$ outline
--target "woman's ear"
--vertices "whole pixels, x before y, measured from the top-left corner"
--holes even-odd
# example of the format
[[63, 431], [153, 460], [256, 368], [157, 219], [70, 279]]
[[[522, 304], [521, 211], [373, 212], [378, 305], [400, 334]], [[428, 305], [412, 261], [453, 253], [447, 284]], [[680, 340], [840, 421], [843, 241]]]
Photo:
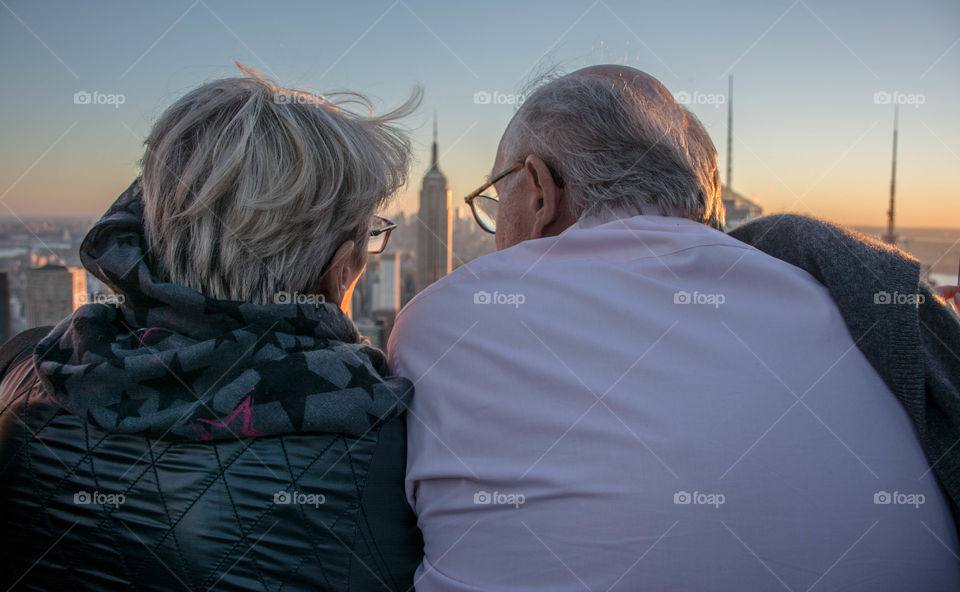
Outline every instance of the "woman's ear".
[[341, 307], [344, 301], [351, 296], [355, 285], [366, 266], [366, 258], [358, 259], [355, 254], [356, 244], [352, 239], [341, 244], [333, 255], [320, 280], [319, 289], [328, 302], [334, 303]]

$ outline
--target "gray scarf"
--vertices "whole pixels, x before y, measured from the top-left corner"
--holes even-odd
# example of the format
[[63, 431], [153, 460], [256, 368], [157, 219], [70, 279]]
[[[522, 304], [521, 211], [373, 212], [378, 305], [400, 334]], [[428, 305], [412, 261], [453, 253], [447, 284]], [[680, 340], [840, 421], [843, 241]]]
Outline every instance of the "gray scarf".
[[413, 385], [406, 379], [389, 377], [384, 354], [361, 339], [353, 323], [335, 305], [294, 303], [261, 305], [212, 299], [186, 287], [156, 280], [144, 237], [142, 191], [138, 179], [125, 191], [86, 236], [79, 250], [84, 267], [118, 294], [117, 302], [85, 304], [60, 323], [38, 345], [34, 354], [37, 371], [48, 392], [68, 411], [109, 432], [142, 434], [165, 439], [214, 440], [303, 432], [331, 432], [360, 437], [378, 423], [403, 412], [412, 397]]

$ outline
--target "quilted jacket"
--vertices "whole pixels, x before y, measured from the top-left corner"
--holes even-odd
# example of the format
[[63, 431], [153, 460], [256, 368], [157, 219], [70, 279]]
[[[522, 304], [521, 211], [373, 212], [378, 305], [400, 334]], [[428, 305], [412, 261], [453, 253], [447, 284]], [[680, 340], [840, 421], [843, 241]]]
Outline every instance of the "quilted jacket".
[[134, 182], [89, 233], [80, 249], [84, 266], [114, 290], [114, 301], [85, 304], [56, 326], [35, 347], [24, 350], [3, 375], [0, 394], [0, 587], [27, 590], [408, 590], [422, 554], [422, 540], [402, 490], [405, 461], [405, 410], [413, 385], [388, 374], [383, 354], [369, 345], [336, 306], [293, 303], [258, 305], [214, 300], [157, 278], [144, 246], [139, 185]]

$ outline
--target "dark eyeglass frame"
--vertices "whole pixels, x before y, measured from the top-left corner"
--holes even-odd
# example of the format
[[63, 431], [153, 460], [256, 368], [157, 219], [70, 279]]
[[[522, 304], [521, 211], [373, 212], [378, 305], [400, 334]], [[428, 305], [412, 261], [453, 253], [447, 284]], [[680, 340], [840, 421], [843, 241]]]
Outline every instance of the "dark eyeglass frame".
[[[465, 197], [464, 200], [470, 207], [475, 220], [480, 227], [485, 231], [492, 234], [496, 233], [495, 221], [492, 227], [485, 222], [478, 211], [475, 198], [480, 197], [499, 203], [498, 197], [483, 194], [483, 192], [500, 180], [513, 173], [523, 169], [525, 166], [525, 159], [518, 162], [508, 169], [492, 177], [488, 181]], [[558, 188], [564, 189], [564, 180], [556, 171], [553, 167], [547, 165], [553, 179]]]
[[369, 231], [369, 237], [373, 238], [385, 233], [387, 233], [383, 240], [383, 242], [378, 249], [371, 249], [368, 242], [367, 254], [381, 254], [386, 248], [391, 232], [397, 228], [397, 224], [392, 220], [379, 216], [374, 215], [374, 220], [381, 222], [381, 225], [373, 228]]

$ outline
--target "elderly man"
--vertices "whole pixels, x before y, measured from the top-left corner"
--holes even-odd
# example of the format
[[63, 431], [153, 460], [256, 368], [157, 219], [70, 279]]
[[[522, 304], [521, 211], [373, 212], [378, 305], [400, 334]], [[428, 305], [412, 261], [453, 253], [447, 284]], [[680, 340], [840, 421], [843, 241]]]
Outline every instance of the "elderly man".
[[763, 589], [926, 590], [959, 588], [958, 542], [948, 505], [908, 414], [855, 343], [828, 289], [804, 271], [726, 235], [714, 147], [699, 122], [653, 77], [629, 68], [601, 65], [553, 79], [528, 96], [503, 135], [490, 176], [501, 203], [495, 214], [478, 205], [486, 186], [470, 195], [479, 223], [496, 234], [497, 252], [474, 261], [422, 291], [399, 315], [388, 351], [392, 370], [417, 384], [409, 421], [406, 491], [424, 536], [426, 556], [416, 575], [417, 590], [720, 590]]

